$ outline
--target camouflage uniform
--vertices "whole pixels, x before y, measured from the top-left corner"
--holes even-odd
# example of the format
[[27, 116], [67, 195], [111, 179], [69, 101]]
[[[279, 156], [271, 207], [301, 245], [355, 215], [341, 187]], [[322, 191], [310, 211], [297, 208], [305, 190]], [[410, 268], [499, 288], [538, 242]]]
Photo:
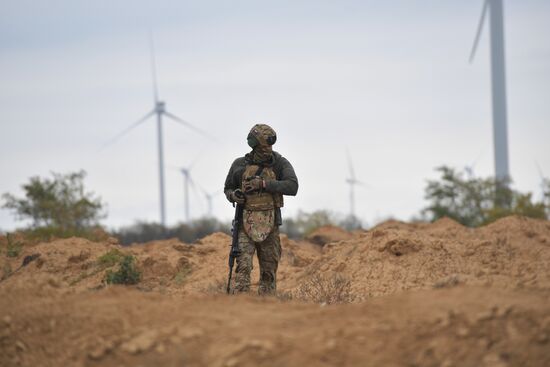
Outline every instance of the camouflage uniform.
[[251, 280], [250, 275], [253, 268], [253, 255], [257, 251], [260, 268], [260, 280], [258, 294], [273, 294], [276, 290], [276, 275], [281, 253], [279, 230], [277, 226], [263, 242], [253, 242], [241, 228], [239, 232], [239, 249], [242, 253], [237, 259], [236, 275], [234, 289], [238, 292], [249, 292]]
[[[262, 294], [274, 294], [276, 290], [276, 273], [281, 254], [279, 227], [282, 223], [281, 210], [283, 203], [283, 195], [296, 195], [298, 188], [298, 181], [291, 164], [277, 152], [272, 151], [271, 147], [276, 141], [275, 131], [266, 125], [254, 125], [249, 136], [249, 144], [254, 148], [251, 152], [233, 162], [226, 179], [224, 191], [229, 201], [234, 202], [233, 192], [238, 189], [245, 191], [246, 200], [244, 206], [242, 225], [239, 229], [239, 247], [241, 254], [237, 259], [237, 263], [234, 290], [238, 292], [246, 292], [250, 289], [253, 254], [257, 252], [260, 268], [260, 282], [258, 292]], [[259, 188], [253, 191], [247, 191], [248, 179], [253, 177], [259, 180]]]

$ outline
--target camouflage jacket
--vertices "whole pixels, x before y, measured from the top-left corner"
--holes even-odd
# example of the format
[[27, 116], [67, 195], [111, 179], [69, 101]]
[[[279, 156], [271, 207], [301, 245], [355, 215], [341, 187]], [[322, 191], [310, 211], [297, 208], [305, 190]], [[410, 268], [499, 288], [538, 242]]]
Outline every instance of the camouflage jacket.
[[[276, 180], [266, 181], [266, 192], [278, 193], [285, 195], [296, 196], [298, 189], [298, 180], [293, 168], [289, 161], [274, 150], [273, 155], [273, 161], [270, 165], [273, 169], [276, 176]], [[241, 187], [242, 183], [242, 177], [247, 165], [252, 163], [248, 154], [243, 157], [237, 158], [232, 164], [225, 181], [224, 192], [228, 200], [232, 191]], [[277, 225], [282, 225], [282, 220], [280, 208], [276, 208], [275, 217], [275, 221]]]

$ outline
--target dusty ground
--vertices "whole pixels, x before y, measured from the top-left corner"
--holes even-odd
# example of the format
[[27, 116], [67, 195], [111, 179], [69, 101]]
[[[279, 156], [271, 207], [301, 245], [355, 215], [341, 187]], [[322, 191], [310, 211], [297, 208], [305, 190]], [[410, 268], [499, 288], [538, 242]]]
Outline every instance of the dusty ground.
[[[173, 240], [121, 248], [114, 240], [100, 243], [74, 238], [24, 247], [17, 257], [6, 257], [6, 238], [0, 240], [0, 366], [550, 366], [550, 222], [511, 217], [473, 231], [447, 219], [431, 224], [408, 224], [394, 221], [386, 222], [368, 231], [345, 233], [338, 229], [324, 228], [310, 238], [322, 238], [324, 246], [282, 239], [284, 251], [279, 272], [279, 298], [223, 295], [230, 238], [222, 234], [211, 235], [192, 245]], [[135, 255], [144, 279], [136, 286], [106, 286], [102, 281], [108, 268], [97, 261], [113, 248]], [[41, 255], [17, 271], [24, 258], [33, 254]], [[333, 301], [350, 302], [341, 304], [325, 304]]]

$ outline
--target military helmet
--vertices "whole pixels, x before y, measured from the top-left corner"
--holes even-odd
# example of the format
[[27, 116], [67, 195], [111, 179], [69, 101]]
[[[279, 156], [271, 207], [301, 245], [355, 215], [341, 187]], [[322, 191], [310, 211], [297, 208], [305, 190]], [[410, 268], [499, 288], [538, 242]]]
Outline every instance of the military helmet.
[[269, 125], [265, 124], [257, 124], [252, 127], [249, 133], [247, 139], [249, 145], [253, 148], [258, 145], [266, 146], [270, 146], [274, 145], [277, 139], [276, 132]]

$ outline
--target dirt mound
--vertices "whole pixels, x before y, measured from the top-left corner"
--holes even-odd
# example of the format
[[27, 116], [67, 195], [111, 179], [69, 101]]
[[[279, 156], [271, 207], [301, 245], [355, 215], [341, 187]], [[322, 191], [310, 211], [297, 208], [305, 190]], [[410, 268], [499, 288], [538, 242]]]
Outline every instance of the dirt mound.
[[[448, 218], [430, 224], [387, 221], [367, 231], [348, 232], [328, 227], [318, 230], [327, 240], [324, 246], [281, 238], [283, 252], [278, 274], [279, 299], [224, 295], [230, 237], [218, 232], [189, 245], [174, 239], [124, 247], [112, 239], [100, 243], [73, 238], [26, 246], [17, 251], [7, 252], [5, 240], [0, 245], [0, 366], [68, 365], [83, 366], [156, 365], [171, 366], [222, 366], [387, 365], [444, 366], [467, 365], [494, 366], [550, 366], [550, 221], [510, 217], [477, 229], [466, 228]], [[107, 272], [117, 268], [117, 260], [125, 255], [133, 255], [143, 276], [137, 286], [107, 286], [104, 281]], [[333, 300], [354, 303], [323, 306]], [[256, 261], [252, 280], [258, 280], [258, 267]]]
[[318, 228], [306, 236], [306, 240], [314, 244], [322, 246], [331, 242], [335, 242], [352, 239], [353, 234], [339, 227], [334, 226], [330, 225], [326, 225]]
[[[77, 238], [63, 239], [24, 248], [16, 258], [3, 257], [4, 287], [23, 288], [32, 279], [44, 278], [49, 282], [57, 283], [58, 288], [69, 289], [73, 292], [81, 292], [104, 287], [104, 280], [107, 271], [116, 269], [116, 257], [126, 255], [133, 255], [136, 259], [137, 266], [143, 275], [137, 288], [146, 291], [157, 291], [165, 293], [217, 293], [224, 289], [228, 271], [227, 261], [232, 237], [222, 233], [214, 233], [192, 244], [183, 243], [176, 239], [149, 242], [144, 244], [124, 247], [114, 243], [99, 243]], [[313, 262], [320, 254], [319, 247], [307, 243], [299, 244], [282, 235], [281, 239], [283, 251], [278, 275], [284, 289], [285, 279], [294, 277], [298, 270]], [[18, 270], [24, 258], [33, 255], [39, 257], [28, 265]], [[259, 267], [255, 258], [252, 277], [257, 280], [259, 276]]]
[[492, 285], [502, 288], [529, 288], [550, 290], [550, 222], [514, 217], [509, 217], [488, 226], [477, 229], [469, 229], [449, 220], [443, 220], [431, 225], [407, 225], [399, 223], [385, 223], [351, 240], [331, 243], [324, 247], [322, 256], [304, 270], [303, 275], [319, 273], [339, 273], [351, 278], [353, 291], [361, 299], [409, 290], [454, 286], [458, 284], [481, 285]]

